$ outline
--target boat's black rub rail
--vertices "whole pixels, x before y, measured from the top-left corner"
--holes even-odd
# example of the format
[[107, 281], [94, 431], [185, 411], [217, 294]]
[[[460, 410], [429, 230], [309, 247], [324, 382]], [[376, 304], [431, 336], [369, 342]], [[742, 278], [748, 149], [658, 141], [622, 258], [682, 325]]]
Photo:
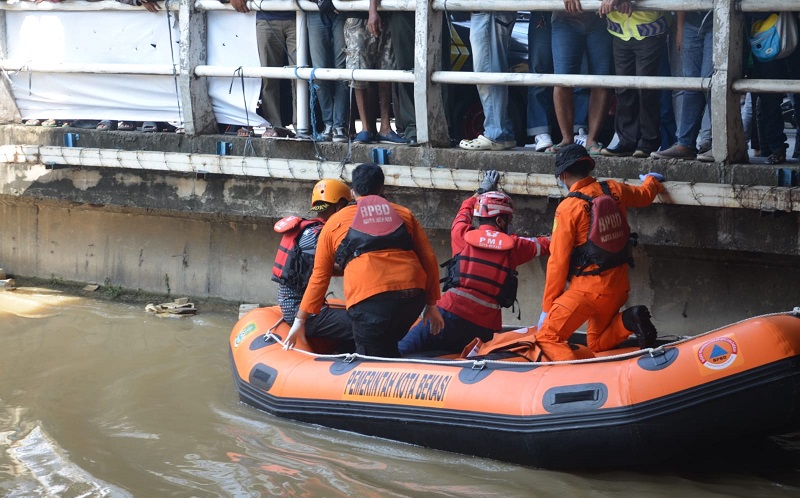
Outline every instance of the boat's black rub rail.
[[645, 421], [649, 418], [662, 416], [744, 391], [755, 390], [780, 380], [793, 381], [796, 401], [800, 402], [800, 359], [792, 357], [709, 384], [692, 388], [650, 401], [627, 407], [607, 408], [601, 410], [589, 409], [585, 413], [527, 416], [512, 416], [488, 413], [402, 405], [344, 401], [340, 400], [312, 400], [296, 398], [279, 398], [260, 390], [245, 382], [234, 372], [234, 379], [243, 401], [270, 413], [289, 418], [308, 419], [310, 415], [318, 414], [322, 420], [338, 417], [356, 416], [407, 422], [469, 427], [477, 426], [502, 431], [536, 432], [540, 430], [598, 428]]
[[[582, 468], [632, 466], [656, 462], [696, 447], [698, 431], [713, 435], [702, 439], [706, 443], [715, 437], [720, 442], [746, 440], [741, 427], [754, 427], [754, 433], [781, 433], [796, 430], [800, 422], [800, 357], [782, 360], [708, 385], [689, 389], [655, 400], [628, 407], [598, 409], [586, 406], [588, 411], [531, 416], [515, 416], [447, 409], [333, 400], [311, 400], [292, 398], [279, 398], [256, 388], [239, 378], [234, 367], [234, 380], [242, 401], [276, 416], [434, 448], [540, 467], [559, 468]], [[576, 402], [588, 403], [588, 396], [574, 396]]]

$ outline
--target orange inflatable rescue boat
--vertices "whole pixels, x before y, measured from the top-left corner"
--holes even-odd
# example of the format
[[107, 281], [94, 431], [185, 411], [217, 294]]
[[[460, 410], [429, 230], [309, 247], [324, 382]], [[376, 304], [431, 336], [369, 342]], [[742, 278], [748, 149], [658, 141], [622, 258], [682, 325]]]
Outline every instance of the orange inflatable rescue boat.
[[289, 330], [277, 306], [251, 310], [233, 327], [229, 344], [235, 384], [243, 402], [277, 416], [434, 448], [545, 468], [577, 468], [633, 466], [658, 462], [688, 451], [747, 436], [781, 434], [800, 430], [800, 310], [756, 317], [699, 335], [662, 340], [651, 350], [631, 348], [612, 351], [610, 355], [587, 360], [549, 363], [497, 360], [486, 357], [455, 359], [444, 357], [391, 359], [349, 355], [312, 354], [312, 345], [299, 343], [294, 350], [284, 350], [281, 342]]

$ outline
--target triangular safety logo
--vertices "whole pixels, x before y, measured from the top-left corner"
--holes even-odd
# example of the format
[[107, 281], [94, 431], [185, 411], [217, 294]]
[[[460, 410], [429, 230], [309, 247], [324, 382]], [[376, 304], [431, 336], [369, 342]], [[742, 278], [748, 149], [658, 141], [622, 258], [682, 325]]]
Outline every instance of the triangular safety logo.
[[708, 375], [728, 368], [734, 365], [743, 363], [744, 360], [734, 335], [732, 334], [727, 336], [717, 337], [709, 340], [694, 348], [695, 354], [699, 362], [701, 374]]

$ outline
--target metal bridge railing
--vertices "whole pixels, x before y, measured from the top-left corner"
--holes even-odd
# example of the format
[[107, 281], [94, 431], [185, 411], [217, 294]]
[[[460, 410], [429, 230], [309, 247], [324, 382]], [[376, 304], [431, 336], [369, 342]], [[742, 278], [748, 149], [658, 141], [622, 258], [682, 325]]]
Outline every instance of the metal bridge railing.
[[[441, 84], [496, 84], [526, 86], [549, 86], [662, 89], [711, 91], [713, 155], [720, 162], [747, 162], [747, 157], [736, 93], [751, 92], [800, 93], [800, 80], [772, 80], [742, 79], [742, 12], [765, 12], [785, 10], [800, 10], [797, 0], [637, 0], [636, 9], [681, 11], [714, 9], [714, 75], [710, 78], [568, 75], [522, 73], [482, 73], [436, 70], [442, 54], [441, 16], [445, 12], [486, 10], [487, 0], [380, 0], [380, 10], [415, 11], [415, 66], [414, 71], [317, 68], [312, 78], [323, 80], [389, 81], [414, 84], [418, 142], [436, 146], [449, 144], [445, 114], [439, 89]], [[207, 87], [190, 84], [195, 77], [228, 77], [239, 68], [205, 65], [205, 38], [206, 12], [233, 8], [216, 0], [166, 0], [164, 8], [178, 12], [181, 49], [179, 69], [174, 73], [171, 65], [127, 64], [51, 64], [6, 59], [7, 49], [5, 11], [23, 10], [78, 11], [138, 11], [142, 9], [109, 0], [97, 2], [75, 0], [58, 3], [0, 2], [0, 68], [7, 71], [114, 74], [178, 75], [181, 81], [181, 100], [187, 134], [197, 134], [214, 129], [213, 113], [196, 111], [195, 107], [208, 108]], [[306, 12], [317, 10], [317, 4], [307, 0], [248, 1], [250, 10], [296, 11], [297, 67], [240, 67], [242, 77], [297, 79], [298, 128], [308, 128], [308, 81], [313, 75], [307, 56]], [[563, 0], [491, 0], [491, 9], [498, 11], [564, 11]], [[337, 9], [344, 12], [368, 10], [369, 0], [333, 0]], [[588, 11], [600, 9], [600, 0], [582, 0], [582, 7]], [[0, 85], [0, 102], [9, 101], [8, 89]]]

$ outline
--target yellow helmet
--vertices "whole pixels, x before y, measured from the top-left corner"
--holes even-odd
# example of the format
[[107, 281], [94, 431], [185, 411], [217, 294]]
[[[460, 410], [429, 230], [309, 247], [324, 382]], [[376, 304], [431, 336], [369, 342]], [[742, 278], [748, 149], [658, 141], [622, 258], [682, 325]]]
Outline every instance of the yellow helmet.
[[322, 179], [315, 184], [312, 193], [311, 206], [313, 211], [321, 211], [327, 208], [329, 204], [334, 204], [338, 202], [342, 199], [346, 199], [348, 202], [352, 201], [352, 195], [350, 189], [346, 184], [339, 180], [333, 179]]

